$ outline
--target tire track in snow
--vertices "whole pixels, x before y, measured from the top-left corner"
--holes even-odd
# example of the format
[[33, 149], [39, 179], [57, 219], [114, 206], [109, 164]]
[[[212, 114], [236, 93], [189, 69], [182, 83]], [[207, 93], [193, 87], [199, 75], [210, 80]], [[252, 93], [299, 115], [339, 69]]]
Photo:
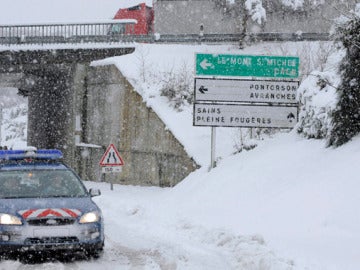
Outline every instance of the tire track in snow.
[[161, 254], [158, 250], [145, 249], [139, 250], [132, 249], [121, 245], [113, 240], [105, 234], [107, 245], [110, 245], [110, 247], [105, 248], [105, 252], [103, 256], [107, 256], [103, 259], [110, 260], [113, 258], [124, 257], [128, 258], [128, 265], [130, 270], [150, 269], [173, 270], [177, 269], [177, 266], [175, 262], [168, 262]]

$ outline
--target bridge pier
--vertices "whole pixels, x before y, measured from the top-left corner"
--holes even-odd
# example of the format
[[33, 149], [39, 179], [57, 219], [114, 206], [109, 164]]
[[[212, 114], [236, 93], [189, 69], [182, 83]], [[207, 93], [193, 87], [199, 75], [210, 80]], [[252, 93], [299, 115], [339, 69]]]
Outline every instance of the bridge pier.
[[73, 68], [72, 65], [63, 65], [59, 66], [53, 65], [45, 68], [31, 70], [31, 78], [35, 80], [31, 90], [28, 93], [29, 112], [28, 119], [28, 144], [40, 148], [49, 148], [66, 149], [68, 146], [67, 138], [69, 133], [68, 130], [72, 120], [72, 97], [71, 88], [72, 72]]
[[133, 47], [118, 47], [110, 48], [85, 49], [81, 48], [75, 49], [64, 49], [13, 51], [0, 51], [0, 74], [22, 74], [21, 79], [13, 82], [14, 86], [18, 88], [20, 93], [28, 97], [29, 108], [28, 117], [28, 144], [40, 148], [57, 148], [63, 150], [71, 160], [75, 155], [74, 124], [75, 115], [79, 105], [81, 108], [83, 104], [74, 104], [76, 94], [72, 93], [77, 90], [74, 84], [74, 78], [77, 65], [81, 64], [87, 66], [93, 61], [110, 57], [131, 53], [136, 49]]

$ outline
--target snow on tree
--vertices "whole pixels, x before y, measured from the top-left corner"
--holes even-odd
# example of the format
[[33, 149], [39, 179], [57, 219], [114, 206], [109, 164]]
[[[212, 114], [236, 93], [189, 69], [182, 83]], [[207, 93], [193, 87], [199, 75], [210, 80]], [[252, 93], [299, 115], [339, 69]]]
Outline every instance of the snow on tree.
[[283, 16], [288, 13], [290, 17], [297, 13], [302, 14], [310, 14], [311, 10], [315, 9], [327, 4], [325, 0], [214, 0], [215, 5], [222, 11], [224, 15], [235, 19], [236, 23], [237, 32], [241, 34], [240, 47], [241, 49], [243, 47], [243, 43], [246, 42], [249, 37], [246, 35], [250, 32], [257, 32], [265, 29], [267, 18], [267, 13], [275, 14], [279, 13], [279, 16]]
[[317, 47], [313, 43], [312, 47], [304, 46], [302, 50], [296, 54], [301, 56], [301, 73], [303, 77], [301, 80], [301, 84], [297, 92], [297, 98], [299, 102], [299, 120], [296, 126], [296, 131], [307, 138], [325, 139], [329, 136], [332, 125], [332, 114], [335, 109], [337, 101], [336, 96], [336, 90], [341, 83], [341, 79], [338, 73], [339, 68], [339, 64], [344, 57], [345, 53], [344, 49], [339, 49], [335, 43], [331, 42], [319, 42]]
[[262, 5], [262, 0], [246, 0], [245, 3], [245, 7], [247, 12], [250, 16], [253, 21], [258, 23], [259, 24], [263, 23], [266, 19], [266, 12], [263, 6]]
[[281, 0], [281, 2], [284, 6], [292, 8], [294, 10], [298, 9], [303, 7], [304, 3], [304, 0]]
[[247, 20], [251, 18], [255, 22], [259, 24], [263, 23], [266, 19], [266, 11], [263, 6], [263, 0], [235, 0], [231, 1], [227, 0], [215, 0], [215, 5], [223, 10], [224, 14], [237, 18], [241, 21]]
[[299, 121], [296, 127], [297, 132], [308, 138], [322, 139], [327, 137], [331, 128], [331, 115], [336, 105], [335, 99], [336, 95], [336, 91], [334, 85], [336, 85], [338, 77], [334, 72], [329, 72], [313, 71], [302, 83], [298, 90], [298, 98], [301, 105], [299, 112]]
[[[356, 12], [354, 17], [342, 25], [338, 27], [337, 31], [338, 37], [346, 50], [346, 55], [344, 58], [340, 67], [342, 82], [338, 89], [338, 101], [337, 106], [332, 115], [333, 121], [333, 127], [328, 142], [328, 146], [339, 146], [347, 142], [356, 135], [360, 133], [360, 16], [360, 12]], [[360, 11], [360, 4], [357, 5], [357, 10]]]
[[27, 99], [24, 98], [16, 94], [16, 89], [12, 89], [2, 88], [0, 91], [0, 145], [10, 148], [26, 145], [27, 132], [27, 114], [28, 112]]

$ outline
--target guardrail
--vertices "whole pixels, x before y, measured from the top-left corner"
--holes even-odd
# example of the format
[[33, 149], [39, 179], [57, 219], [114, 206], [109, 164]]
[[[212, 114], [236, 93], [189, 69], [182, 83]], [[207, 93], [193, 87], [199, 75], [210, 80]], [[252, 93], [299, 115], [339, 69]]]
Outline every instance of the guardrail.
[[271, 33], [248, 33], [244, 36], [243, 34], [186, 34], [176, 35], [168, 34], [134, 35], [134, 25], [138, 22], [131, 20], [106, 20], [88, 23], [61, 23], [43, 24], [21, 25], [0, 25], [0, 45], [4, 45], [8, 46], [26, 44], [38, 44], [42, 45], [46, 44], [79, 43], [102, 43], [135, 42], [158, 43], [235, 43], [244, 40], [253, 42], [260, 41], [323, 41], [330, 40], [329, 33], [279, 33], [275, 32]]
[[[198, 42], [209, 43], [229, 43], [238, 42], [242, 40], [247, 41], [253, 42], [260, 41], [306, 41], [327, 41], [331, 39], [329, 33], [292, 33], [264, 32], [258, 33], [246, 33], [246, 35], [242, 34], [209, 34], [199, 35], [195, 34], [181, 35], [170, 35], [170, 34], [155, 36], [153, 42], [162, 43], [194, 43]], [[136, 37], [134, 39], [143, 39], [146, 37]]]
[[68, 43], [97, 42], [111, 42], [111, 40], [118, 41], [122, 37], [126, 35], [131, 35], [134, 31], [134, 26], [138, 21], [131, 19], [120, 19], [118, 20], [99, 20], [95, 22], [55, 23], [23, 25], [0, 25], [0, 45], [34, 44]]

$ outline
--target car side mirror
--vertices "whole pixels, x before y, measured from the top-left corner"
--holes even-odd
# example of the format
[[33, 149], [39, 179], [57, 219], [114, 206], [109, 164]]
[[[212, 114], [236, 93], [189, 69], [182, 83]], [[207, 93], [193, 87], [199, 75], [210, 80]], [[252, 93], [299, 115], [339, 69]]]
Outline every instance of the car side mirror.
[[98, 189], [94, 189], [90, 188], [89, 191], [89, 193], [91, 197], [100, 196], [101, 195], [101, 191]]

